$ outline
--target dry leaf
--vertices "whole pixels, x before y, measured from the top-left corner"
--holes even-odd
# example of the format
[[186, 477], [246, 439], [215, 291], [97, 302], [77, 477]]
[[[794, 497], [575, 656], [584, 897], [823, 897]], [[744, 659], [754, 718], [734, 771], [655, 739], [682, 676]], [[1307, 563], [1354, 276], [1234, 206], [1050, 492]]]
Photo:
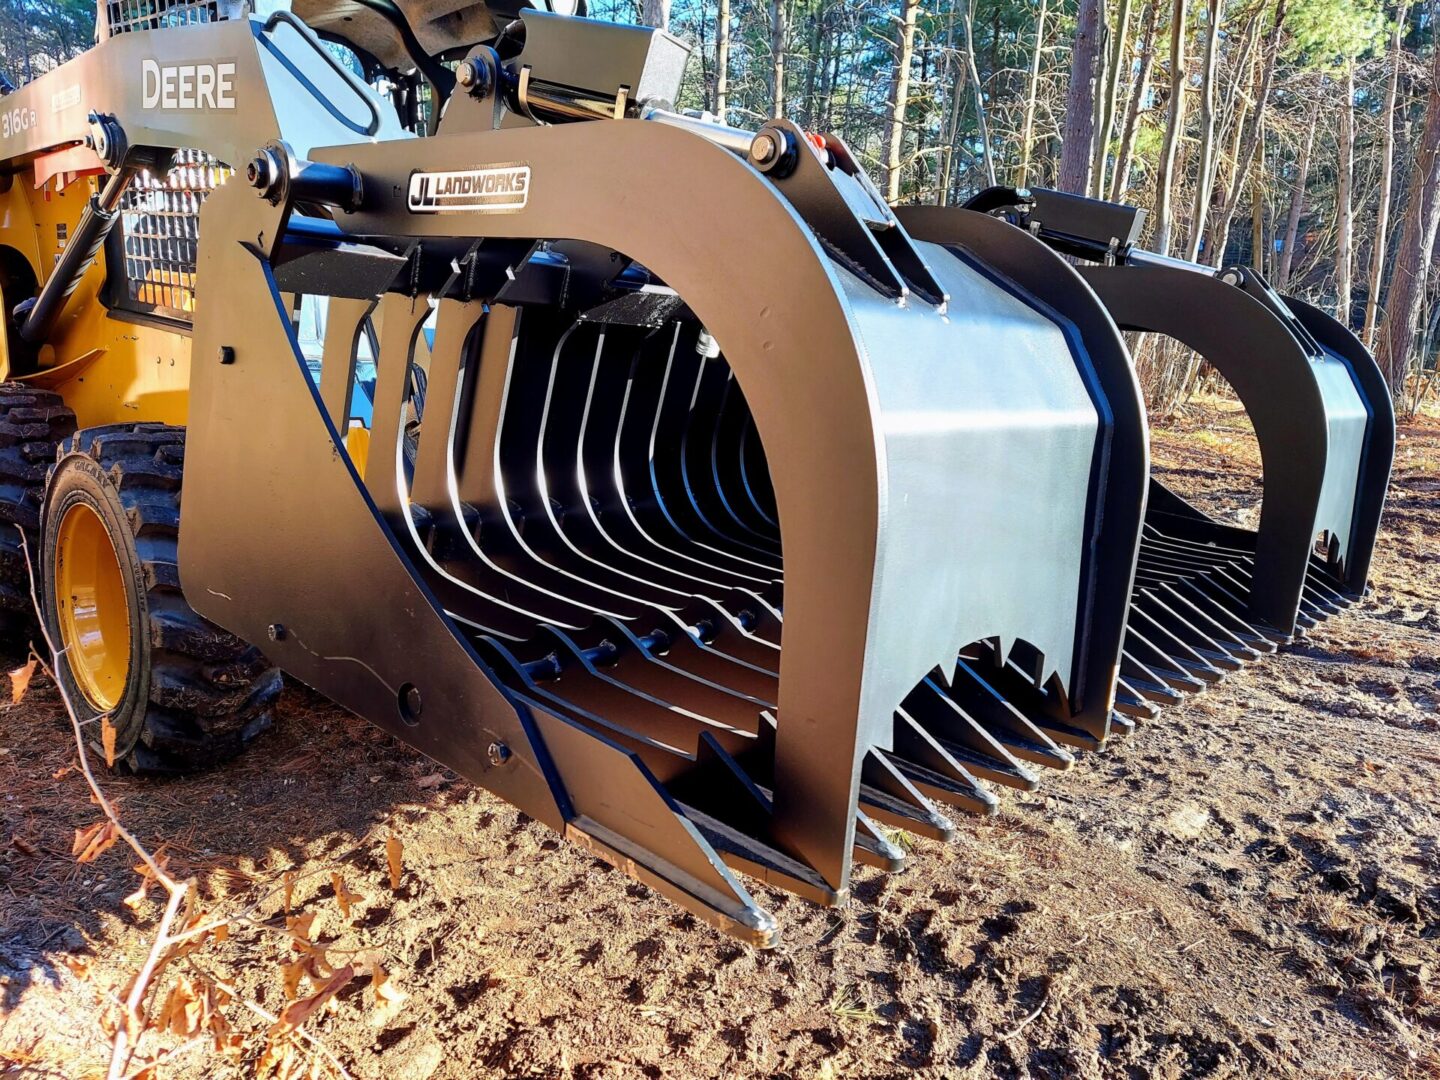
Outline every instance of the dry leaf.
[[286, 916], [286, 930], [292, 937], [292, 947], [297, 951], [305, 951], [306, 947], [313, 942], [312, 926], [319, 912], [312, 911], [298, 916]]
[[[149, 864], [142, 861], [134, 866], [133, 870], [140, 876], [141, 881], [135, 892], [124, 898], [123, 903], [134, 910], [147, 898], [149, 887], [156, 882], [156, 877]], [[168, 872], [168, 863], [163, 847], [155, 854], [154, 858], [161, 869]]]
[[27, 841], [18, 835], [12, 835], [11, 844], [23, 854], [33, 857], [37, 855], [36, 849]]
[[214, 1051], [234, 1059], [238, 1058], [244, 1043], [243, 1037], [233, 1032], [228, 1021], [218, 1010], [228, 1002], [228, 994], [217, 990], [212, 1013], [209, 1022], [209, 1027], [214, 1039]]
[[296, 1048], [293, 1042], [286, 1040], [278, 1043], [273, 1041], [267, 1045], [256, 1067], [256, 1080], [264, 1080], [272, 1074], [283, 1080], [293, 1076], [292, 1068], [296, 1058]]
[[368, 955], [366, 959], [366, 968], [372, 979], [372, 988], [375, 994], [376, 1006], [385, 1005], [398, 1006], [408, 999], [407, 995], [392, 983], [388, 974], [374, 955]]
[[113, 768], [115, 761], [116, 730], [111, 721], [109, 713], [101, 715], [101, 725], [102, 743], [107, 767]]
[[88, 979], [90, 972], [90, 962], [87, 958], [73, 955], [63, 955], [60, 962], [77, 977], [83, 980]]
[[107, 819], [84, 830], [77, 829], [72, 847], [72, 853], [80, 863], [88, 863], [97, 858], [117, 842], [120, 835], [113, 821]]
[[282, 965], [282, 984], [284, 995], [287, 1001], [294, 1001], [298, 996], [298, 990], [300, 982], [305, 973], [305, 960], [301, 959], [293, 963]]
[[420, 778], [417, 782], [417, 786], [425, 790], [437, 788], [447, 782], [447, 777], [443, 773], [436, 772]]
[[269, 1031], [271, 1039], [288, 1034], [298, 1028], [354, 978], [356, 973], [352, 965], [347, 965], [334, 973], [314, 994], [302, 1000], [291, 1003], [281, 1013], [277, 1023]]
[[391, 890], [398, 889], [403, 873], [402, 857], [403, 853], [403, 847], [400, 841], [392, 833], [386, 841], [386, 854]]
[[361, 894], [348, 891], [339, 872], [332, 872], [332, 884], [337, 903], [344, 917], [349, 918], [351, 913], [352, 904], [362, 901], [366, 898]]
[[9, 672], [12, 690], [12, 704], [18, 704], [25, 696], [38, 665], [38, 658], [32, 657], [26, 664]]
[[296, 874], [292, 871], [286, 871], [283, 876], [283, 887], [284, 891], [283, 900], [283, 908], [286, 913], [292, 911], [292, 903]]
[[172, 988], [155, 1022], [156, 1028], [187, 1039], [208, 1025], [207, 1002], [189, 978], [181, 977]]

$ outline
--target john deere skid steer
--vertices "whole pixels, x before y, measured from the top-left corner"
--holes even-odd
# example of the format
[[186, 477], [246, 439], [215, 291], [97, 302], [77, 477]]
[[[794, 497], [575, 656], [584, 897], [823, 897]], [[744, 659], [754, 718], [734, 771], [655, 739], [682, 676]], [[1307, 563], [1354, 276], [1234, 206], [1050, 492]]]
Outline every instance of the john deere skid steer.
[[[64, 690], [84, 716], [111, 715], [124, 767], [161, 773], [224, 761], [266, 729], [284, 671], [478, 783], [723, 929], [765, 946], [778, 928], [741, 883], [746, 876], [829, 905], [845, 902], [855, 860], [896, 871], [907, 857], [893, 829], [944, 840], [956, 827], [940, 806], [991, 814], [997, 786], [1023, 788], [1278, 643], [1362, 593], [1392, 449], [1393, 419], [1372, 361], [1341, 327], [1241, 270], [1220, 278], [1150, 261], [1135, 247], [1133, 211], [1010, 191], [968, 208], [890, 210], [843, 142], [778, 119], [752, 133], [676, 109], [688, 49], [672, 36], [499, 0], [443, 12], [411, 0], [295, 0], [293, 7], [108, 0], [96, 48], [3, 99], [0, 284], [6, 316], [0, 434], [0, 599], [18, 631], [29, 603], [21, 531], [34, 554]], [[1150, 478], [1145, 418], [1122, 328], [1174, 335], [1227, 373], [1257, 421], [1270, 485], [1258, 535], [1210, 522]], [[1179, 313], [1202, 302], [1240, 313], [1191, 326]]]

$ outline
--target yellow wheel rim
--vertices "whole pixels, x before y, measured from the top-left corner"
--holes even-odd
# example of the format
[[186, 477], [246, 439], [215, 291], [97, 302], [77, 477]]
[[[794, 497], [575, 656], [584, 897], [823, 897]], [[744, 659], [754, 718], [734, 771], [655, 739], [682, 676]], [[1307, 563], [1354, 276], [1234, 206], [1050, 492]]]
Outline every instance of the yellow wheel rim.
[[55, 572], [60, 634], [70, 669], [90, 705], [101, 711], [113, 710], [122, 699], [129, 672], [131, 641], [129, 607], [123, 571], [116, 550], [101, 518], [89, 505], [77, 502], [66, 511], [59, 525]]

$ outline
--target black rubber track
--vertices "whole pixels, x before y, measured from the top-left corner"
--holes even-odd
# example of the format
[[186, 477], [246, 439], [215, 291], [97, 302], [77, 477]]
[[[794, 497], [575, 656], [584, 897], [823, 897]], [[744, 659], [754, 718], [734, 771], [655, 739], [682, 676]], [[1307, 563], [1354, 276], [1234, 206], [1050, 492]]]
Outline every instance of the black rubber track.
[[76, 416], [57, 393], [15, 382], [0, 383], [0, 637], [24, 643], [37, 627], [28, 571], [17, 525], [23, 530], [32, 558], [38, 556], [41, 514], [48, 470], [53, 466], [60, 441], [76, 432]]
[[[185, 600], [179, 581], [177, 546], [184, 457], [184, 428], [158, 424], [119, 424], [84, 429], [61, 441], [56, 469], [63, 468], [67, 455], [82, 454], [98, 463], [118, 496], [132, 535], [144, 590], [139, 632], [132, 625], [132, 637], [140, 641], [139, 671], [132, 667], [130, 679], [143, 678], [145, 694], [121, 705], [114, 718], [125, 765], [138, 772], [183, 772], [216, 764], [236, 756], [272, 723], [272, 707], [282, 687], [282, 675], [259, 650], [200, 616]], [[89, 708], [82, 695], [72, 694], [78, 707]], [[54, 605], [46, 598], [47, 616], [54, 620]]]

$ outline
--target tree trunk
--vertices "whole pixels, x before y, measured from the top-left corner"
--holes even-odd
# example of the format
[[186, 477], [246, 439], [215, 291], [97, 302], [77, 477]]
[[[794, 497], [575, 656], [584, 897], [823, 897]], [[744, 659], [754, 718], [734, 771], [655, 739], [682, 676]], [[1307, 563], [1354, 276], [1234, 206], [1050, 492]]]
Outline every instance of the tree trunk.
[[716, 26], [716, 79], [715, 112], [723, 124], [728, 104], [728, 79], [730, 36], [730, 0], [719, 0], [719, 5]]
[[946, 66], [951, 74], [947, 117], [942, 134], [941, 166], [937, 197], [937, 205], [949, 206], [956, 143], [962, 107], [965, 77], [955, 46], [956, 21], [953, 15], [948, 24], [945, 52]]
[[1339, 129], [1337, 137], [1337, 193], [1336, 316], [1345, 326], [1350, 327], [1353, 298], [1353, 200], [1354, 166], [1354, 58], [1346, 60], [1343, 78], [1343, 98], [1340, 104]]
[[1404, 379], [1425, 298], [1431, 260], [1440, 218], [1440, 48], [1433, 53], [1424, 125], [1415, 159], [1393, 274], [1378, 336], [1378, 360], [1394, 395], [1400, 398], [1404, 385]]
[[1073, 49], [1058, 184], [1060, 190], [1080, 194], [1087, 192], [1094, 130], [1094, 95], [1099, 44], [1101, 0], [1080, 0], [1076, 37]]
[[1168, 255], [1171, 241], [1173, 188], [1177, 186], [1176, 168], [1179, 145], [1184, 126], [1187, 73], [1185, 50], [1188, 0], [1173, 0], [1170, 33], [1170, 94], [1169, 113], [1156, 185], [1156, 221], [1154, 235], [1155, 251]]
[[[1261, 143], [1265, 112], [1281, 47], [1281, 38], [1289, 0], [1278, 0], [1274, 23], [1266, 42], [1261, 79], [1254, 110], [1236, 158], [1235, 171], [1230, 189], [1225, 193], [1220, 215], [1213, 236], [1215, 265], [1220, 265], [1233, 216], [1238, 207], [1246, 178], [1251, 172], [1251, 164]], [[1313, 138], [1313, 132], [1306, 138]]]
[[1124, 122], [1109, 197], [1111, 202], [1119, 202], [1127, 192], [1133, 159], [1135, 137], [1142, 108], [1148, 96], [1155, 55], [1154, 40], [1156, 29], [1158, 4], [1157, 0], [1146, 5], [1141, 34], [1141, 66], [1135, 89], [1130, 97]]
[[1297, 177], [1292, 189], [1279, 263], [1275, 278], [1275, 288], [1282, 292], [1287, 289], [1294, 262], [1295, 247], [1298, 241], [1299, 226], [1303, 211], [1318, 116], [1318, 97], [1312, 107], [1306, 130], [1306, 136], [1297, 168]]
[[778, 118], [784, 115], [785, 101], [785, 53], [787, 37], [787, 0], [771, 0], [772, 102], [772, 116]]
[[803, 125], [812, 130], [818, 130], [817, 118], [820, 110], [817, 99], [817, 87], [818, 59], [820, 55], [824, 29], [825, 11], [821, 9], [807, 12], [808, 34], [808, 62], [805, 69], [804, 116]]
[[642, 21], [644, 25], [658, 28], [664, 30], [668, 30], [670, 18], [670, 0], [643, 0], [642, 7]]
[[886, 200], [892, 203], [898, 201], [903, 165], [903, 147], [906, 125], [906, 113], [909, 100], [910, 70], [913, 61], [915, 28], [919, 0], [901, 0], [902, 6], [900, 33], [895, 48], [889, 107], [890, 121], [884, 142]]
[[1265, 196], [1261, 173], [1262, 160], [1256, 160], [1249, 186], [1251, 191], [1252, 264], [1262, 277], [1266, 276], [1266, 263], [1268, 251], [1265, 240]]
[[1092, 197], [1103, 198], [1106, 190], [1106, 167], [1109, 145], [1113, 132], [1118, 105], [1122, 73], [1129, 74], [1129, 27], [1133, 0], [1119, 0], [1120, 5], [1116, 18], [1116, 29], [1106, 73], [1099, 111], [1100, 115], [1096, 133], [1094, 158], [1092, 164]]
[[988, 185], [993, 186], [997, 183], [993, 155], [993, 150], [990, 139], [987, 115], [983, 97], [982, 86], [975, 58], [973, 39], [973, 0], [969, 1], [964, 17], [963, 24], [965, 34], [968, 69], [974, 95], [974, 101], [983, 153], [983, 161]]
[[1209, 211], [1216, 169], [1215, 146], [1216, 139], [1215, 86], [1218, 55], [1219, 28], [1222, 15], [1222, 0], [1207, 0], [1208, 26], [1201, 80], [1201, 103], [1198, 169], [1194, 188], [1190, 228], [1186, 248], [1186, 258], [1194, 262], [1199, 253]]
[[1027, 186], [1033, 142], [1034, 121], [1037, 107], [1039, 76], [1043, 52], [1044, 32], [1047, 9], [1047, 0], [1040, 0], [1035, 27], [1035, 37], [1028, 78], [1026, 101], [1023, 116], [1019, 163], [1015, 179], [1016, 186]]
[[1407, 2], [1401, 0], [1391, 40], [1390, 53], [1390, 70], [1382, 119], [1383, 125], [1381, 174], [1376, 221], [1371, 254], [1363, 338], [1367, 347], [1373, 350], [1379, 315], [1379, 303], [1386, 257], [1390, 210], [1393, 187], [1395, 134], [1394, 130], [1398, 96], [1399, 73], [1403, 58], [1402, 44], [1407, 13]]

